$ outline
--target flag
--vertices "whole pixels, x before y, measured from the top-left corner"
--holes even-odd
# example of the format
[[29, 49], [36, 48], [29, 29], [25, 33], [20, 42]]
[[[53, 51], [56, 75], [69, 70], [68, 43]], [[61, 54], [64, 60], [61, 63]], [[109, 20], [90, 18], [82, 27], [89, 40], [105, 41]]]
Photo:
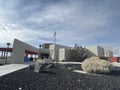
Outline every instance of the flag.
[[54, 32], [53, 37], [54, 39], [56, 36], [56, 32]]

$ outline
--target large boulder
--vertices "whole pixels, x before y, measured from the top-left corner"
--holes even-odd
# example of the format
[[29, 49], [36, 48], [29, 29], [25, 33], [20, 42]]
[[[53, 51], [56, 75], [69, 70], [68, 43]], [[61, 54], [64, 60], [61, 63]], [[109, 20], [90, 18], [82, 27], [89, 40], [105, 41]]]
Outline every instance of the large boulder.
[[82, 64], [82, 67], [83, 71], [87, 72], [88, 73], [109, 73], [111, 70], [112, 66], [113, 66], [111, 62], [104, 60], [103, 60], [98, 57], [90, 57], [92, 58], [85, 59]]

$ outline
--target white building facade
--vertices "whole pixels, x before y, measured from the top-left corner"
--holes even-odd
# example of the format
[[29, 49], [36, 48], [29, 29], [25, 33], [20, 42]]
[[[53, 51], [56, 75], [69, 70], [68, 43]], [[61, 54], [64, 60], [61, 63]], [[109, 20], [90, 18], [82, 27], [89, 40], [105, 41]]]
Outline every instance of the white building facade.
[[53, 44], [49, 43], [51, 44], [47, 43], [42, 45], [42, 49], [44, 49], [49, 50], [50, 54], [49, 52], [50, 56], [51, 59], [60, 61], [67, 60], [69, 56], [68, 57], [69, 51], [71, 47], [58, 44]]
[[[69, 53], [69, 52], [72, 47], [62, 45], [56, 44], [43, 44], [42, 46], [43, 48], [41, 49], [44, 49], [48, 51], [49, 51], [51, 59], [61, 61], [65, 60], [65, 61], [69, 60], [69, 56], [70, 58]], [[93, 56], [102, 57], [106, 57], [106, 53], [104, 48], [100, 46], [90, 46], [86, 47], [87, 58], [88, 57], [89, 58]], [[114, 54], [112, 52], [108, 52], [110, 53], [108, 54], [112, 56]]]
[[104, 48], [99, 46], [88, 46], [87, 48], [86, 46], [87, 52], [87, 54], [88, 58], [93, 56], [104, 57], [105, 57]]
[[71, 56], [69, 54], [70, 48], [60, 48], [59, 51], [59, 61], [63, 61], [71, 59], [69, 57]]

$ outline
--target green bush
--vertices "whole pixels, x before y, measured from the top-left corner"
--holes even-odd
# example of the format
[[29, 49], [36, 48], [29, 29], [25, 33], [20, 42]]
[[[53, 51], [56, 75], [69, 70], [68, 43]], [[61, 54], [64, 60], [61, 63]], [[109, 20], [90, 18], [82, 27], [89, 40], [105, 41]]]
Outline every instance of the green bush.
[[70, 60], [72, 61], [81, 62], [85, 59], [87, 58], [86, 49], [81, 46], [75, 45], [74, 48], [70, 49]]

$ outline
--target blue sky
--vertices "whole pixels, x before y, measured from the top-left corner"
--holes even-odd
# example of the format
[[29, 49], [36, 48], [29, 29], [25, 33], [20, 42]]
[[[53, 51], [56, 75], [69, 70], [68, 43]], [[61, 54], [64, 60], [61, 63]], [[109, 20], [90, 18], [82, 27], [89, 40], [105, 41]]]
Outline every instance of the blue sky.
[[87, 46], [92, 46], [97, 45], [101, 46], [108, 47], [120, 48], [120, 44], [119, 40], [120, 36], [120, 6], [120, 0], [0, 0], [0, 45], [1, 47], [6, 45], [6, 41], [7, 42], [13, 43], [14, 38], [16, 38], [28, 43], [31, 45], [38, 47], [40, 45], [38, 44], [53, 42], [53, 37], [52, 37], [55, 31], [56, 31], [56, 33], [57, 43], [65, 45], [72, 46], [77, 43], [78, 45]]

